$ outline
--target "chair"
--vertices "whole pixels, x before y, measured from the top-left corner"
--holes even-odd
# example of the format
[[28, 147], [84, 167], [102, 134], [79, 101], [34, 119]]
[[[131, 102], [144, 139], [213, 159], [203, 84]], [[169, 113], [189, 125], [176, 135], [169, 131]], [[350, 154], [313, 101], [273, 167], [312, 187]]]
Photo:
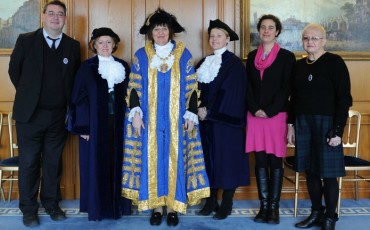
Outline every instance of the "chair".
[[[3, 187], [3, 183], [7, 182], [8, 181], [9, 182], [9, 186], [8, 201], [9, 202], [12, 194], [13, 188], [13, 181], [17, 181], [18, 177], [15, 173], [19, 170], [18, 163], [19, 161], [18, 156], [14, 156], [14, 149], [18, 148], [18, 146], [14, 143], [13, 142], [13, 129], [12, 112], [9, 112], [7, 116], [8, 125], [9, 137], [9, 143], [10, 153], [9, 157], [0, 161], [0, 190], [1, 196], [3, 201], [5, 201], [5, 196]], [[3, 115], [1, 112], [1, 130], [3, 126]], [[8, 174], [4, 176], [3, 172], [8, 172]], [[1, 135], [1, 131], [0, 129], [0, 133]]]
[[[358, 172], [365, 171], [370, 171], [370, 161], [361, 158], [359, 151], [360, 136], [361, 120], [361, 115], [359, 111], [350, 110], [345, 133], [342, 140], [345, 151], [345, 155], [344, 159], [345, 163], [346, 176], [339, 178], [339, 190], [338, 209], [340, 210], [341, 201], [342, 183], [345, 181], [350, 181], [354, 182], [355, 194], [355, 199], [357, 200], [359, 199], [358, 184], [359, 181], [365, 181], [370, 182], [370, 177], [365, 177]], [[340, 214], [338, 210], [338, 215]]]
[[[357, 173], [359, 172], [357, 171], [370, 170], [370, 162], [360, 158], [359, 149], [359, 145], [361, 122], [361, 114], [357, 111], [349, 110], [348, 115], [348, 119], [344, 134], [343, 135], [342, 142], [345, 152], [353, 152], [352, 155], [345, 154], [344, 160], [345, 160], [345, 171], [353, 171], [354, 174], [349, 179], [348, 176], [338, 178], [339, 188], [339, 193], [337, 209], [338, 215], [339, 217], [340, 212], [342, 181], [354, 181], [355, 191], [355, 195], [357, 201], [358, 199], [358, 181], [365, 181], [365, 180], [370, 182], [370, 178], [365, 178]], [[307, 180], [301, 176], [299, 172], [295, 172], [294, 180], [290, 177], [284, 174], [284, 178], [295, 185], [294, 213], [294, 217], [298, 216], [297, 215], [299, 183]], [[294, 171], [295, 156], [289, 156], [284, 159], [283, 163], [283, 167]], [[295, 147], [293, 146], [288, 146], [289, 147]]]

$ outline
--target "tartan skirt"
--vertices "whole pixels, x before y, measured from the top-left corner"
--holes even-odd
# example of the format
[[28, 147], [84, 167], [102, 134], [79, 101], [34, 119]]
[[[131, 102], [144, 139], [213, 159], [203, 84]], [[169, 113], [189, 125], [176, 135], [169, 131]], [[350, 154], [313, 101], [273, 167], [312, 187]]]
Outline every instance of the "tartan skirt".
[[328, 145], [326, 136], [332, 127], [333, 125], [333, 116], [313, 115], [297, 115], [295, 125], [295, 170], [298, 172], [309, 172], [322, 178], [333, 178], [345, 176], [345, 169], [344, 160], [343, 145], [333, 146]]

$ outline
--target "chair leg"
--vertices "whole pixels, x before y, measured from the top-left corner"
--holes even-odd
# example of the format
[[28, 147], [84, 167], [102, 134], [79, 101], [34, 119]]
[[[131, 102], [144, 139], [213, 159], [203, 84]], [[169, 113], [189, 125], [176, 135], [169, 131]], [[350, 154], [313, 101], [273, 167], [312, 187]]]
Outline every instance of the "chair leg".
[[3, 184], [2, 175], [2, 170], [0, 170], [0, 191], [2, 200], [5, 202], [5, 197], [2, 185]]
[[342, 177], [339, 177], [338, 188], [339, 188], [338, 199], [337, 210], [338, 216], [338, 218], [340, 214], [341, 198], [342, 182]]
[[[353, 183], [355, 183], [355, 198], [357, 202], [359, 200], [358, 185], [358, 181], [357, 180]], [[358, 171], [355, 171], [355, 178], [358, 179]]]
[[12, 171], [11, 170], [10, 175], [9, 179], [10, 179], [9, 183], [10, 181], [9, 186], [9, 191], [8, 198], [8, 202], [10, 202], [13, 189], [13, 184], [14, 172]]
[[298, 200], [299, 184], [299, 172], [296, 172], [295, 175], [295, 192], [294, 207], [294, 217], [297, 217], [298, 204]]

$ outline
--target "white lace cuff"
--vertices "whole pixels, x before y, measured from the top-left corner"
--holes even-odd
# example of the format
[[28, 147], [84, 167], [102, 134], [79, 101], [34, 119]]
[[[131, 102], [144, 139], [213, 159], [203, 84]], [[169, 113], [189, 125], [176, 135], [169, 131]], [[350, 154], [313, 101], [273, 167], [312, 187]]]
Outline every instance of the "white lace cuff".
[[195, 125], [198, 125], [199, 123], [198, 116], [195, 114], [187, 110], [185, 114], [183, 116], [184, 119], [187, 119], [193, 122], [194, 122]]
[[141, 118], [143, 118], [143, 113], [140, 107], [138, 106], [136, 107], [135, 107], [131, 109], [129, 114], [128, 121], [132, 122], [132, 120], [136, 112], [137, 112], [139, 113]]

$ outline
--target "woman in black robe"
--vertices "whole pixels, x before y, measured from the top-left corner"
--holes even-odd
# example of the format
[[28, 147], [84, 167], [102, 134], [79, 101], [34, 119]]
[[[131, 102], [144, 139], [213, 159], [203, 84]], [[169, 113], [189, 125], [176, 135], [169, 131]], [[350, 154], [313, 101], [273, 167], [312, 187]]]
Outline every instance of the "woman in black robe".
[[80, 212], [88, 212], [88, 220], [101, 220], [105, 218], [119, 219], [123, 214], [130, 214], [131, 210], [131, 202], [121, 196], [121, 177], [123, 142], [123, 121], [126, 104], [124, 99], [127, 87], [128, 77], [130, 70], [128, 65], [124, 60], [111, 56], [117, 49], [117, 45], [120, 40], [117, 34], [110, 29], [104, 27], [93, 30], [91, 39], [89, 43], [89, 48], [98, 55], [84, 61], [78, 71], [76, 76], [68, 118], [68, 130], [73, 133], [79, 135], [80, 191]]
[[[239, 40], [238, 35], [227, 25], [218, 19], [211, 22], [208, 29], [209, 39], [209, 43], [215, 53], [201, 60], [197, 67], [198, 80], [201, 93], [201, 105], [198, 111], [198, 115], [200, 119], [200, 126], [202, 143], [207, 173], [209, 179], [211, 191], [210, 197], [206, 199], [206, 204], [199, 213], [201, 215], [210, 215], [213, 211], [217, 211], [213, 218], [218, 219], [225, 219], [231, 213], [233, 202], [232, 202], [236, 187], [249, 185], [250, 181], [249, 174], [249, 163], [248, 156], [245, 152], [245, 133], [246, 95], [247, 81], [245, 68], [241, 60], [233, 53], [227, 50], [227, 45], [229, 41]], [[218, 189], [223, 189], [222, 200], [220, 207], [217, 201], [217, 195]]]

